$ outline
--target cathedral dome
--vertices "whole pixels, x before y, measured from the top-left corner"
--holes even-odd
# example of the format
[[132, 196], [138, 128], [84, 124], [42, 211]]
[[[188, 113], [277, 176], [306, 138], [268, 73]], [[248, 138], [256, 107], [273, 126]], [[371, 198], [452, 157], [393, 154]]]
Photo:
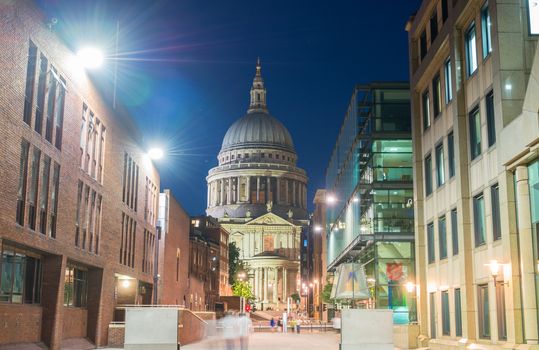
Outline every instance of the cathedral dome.
[[224, 137], [221, 151], [244, 148], [272, 148], [286, 150], [294, 153], [294, 145], [290, 133], [282, 123], [265, 111], [251, 111], [231, 125]]

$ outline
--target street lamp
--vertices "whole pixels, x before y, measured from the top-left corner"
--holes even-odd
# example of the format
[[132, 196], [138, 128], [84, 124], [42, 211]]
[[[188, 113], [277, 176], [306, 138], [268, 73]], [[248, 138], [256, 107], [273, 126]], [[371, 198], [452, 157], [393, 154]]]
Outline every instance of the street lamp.
[[330, 204], [334, 204], [337, 200], [337, 198], [332, 194], [328, 194], [328, 196], [326, 198], [327, 203]]
[[88, 69], [95, 69], [100, 68], [104, 61], [104, 56], [102, 51], [95, 47], [84, 47], [79, 50], [76, 55], [80, 64], [84, 67]]
[[496, 260], [491, 260], [488, 264], [484, 264], [489, 267], [490, 271], [496, 285], [497, 279], [498, 274], [499, 276], [500, 269], [502, 264], [501, 264]]
[[322, 226], [320, 225], [314, 225], [313, 230], [318, 233], [322, 231]]
[[409, 322], [415, 322], [417, 321], [415, 300], [415, 294], [416, 286], [417, 285], [410, 281], [405, 284], [406, 291], [408, 292], [409, 302], [409, 310], [408, 308], [409, 316]]

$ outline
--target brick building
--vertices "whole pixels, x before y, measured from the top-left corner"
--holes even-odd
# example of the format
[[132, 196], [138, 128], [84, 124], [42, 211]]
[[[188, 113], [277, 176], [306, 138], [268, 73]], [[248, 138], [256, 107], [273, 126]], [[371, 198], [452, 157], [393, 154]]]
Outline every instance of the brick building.
[[190, 218], [181, 205], [175, 198], [169, 189], [160, 194], [159, 213], [159, 222], [161, 229], [161, 236], [159, 248], [159, 269], [158, 298], [158, 304], [177, 305], [187, 305], [189, 286], [188, 276], [189, 272], [189, 242]]
[[[204, 303], [201, 304], [207, 309], [212, 309], [219, 296], [226, 295], [231, 295], [231, 291], [228, 281], [228, 233], [214, 218], [205, 216], [191, 217], [190, 236], [191, 245], [190, 258], [190, 272], [191, 294], [199, 295], [203, 289], [204, 293]], [[199, 305], [195, 303], [190, 305], [196, 308]]]
[[25, 342], [43, 342], [52, 349], [59, 349], [64, 340], [72, 338], [87, 338], [98, 346], [106, 345], [109, 322], [122, 317], [116, 307], [123, 304], [150, 304], [152, 295], [153, 255], [156, 230], [160, 179], [151, 162], [144, 157], [140, 136], [129, 116], [120, 108], [113, 109], [105, 102], [85, 71], [73, 64], [75, 55], [46, 25], [47, 19], [30, 1], [0, 3], [0, 87], [0, 124], [2, 156], [0, 160], [0, 210], [0, 318], [2, 322], [0, 345]]

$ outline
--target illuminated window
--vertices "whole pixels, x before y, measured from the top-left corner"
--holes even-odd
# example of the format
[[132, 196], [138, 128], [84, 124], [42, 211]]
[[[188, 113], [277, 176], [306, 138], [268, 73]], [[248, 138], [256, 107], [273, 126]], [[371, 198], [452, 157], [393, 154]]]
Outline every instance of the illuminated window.
[[467, 75], [470, 76], [476, 71], [478, 65], [477, 58], [476, 34], [475, 22], [472, 22], [468, 28], [465, 34], [466, 55], [467, 61]]

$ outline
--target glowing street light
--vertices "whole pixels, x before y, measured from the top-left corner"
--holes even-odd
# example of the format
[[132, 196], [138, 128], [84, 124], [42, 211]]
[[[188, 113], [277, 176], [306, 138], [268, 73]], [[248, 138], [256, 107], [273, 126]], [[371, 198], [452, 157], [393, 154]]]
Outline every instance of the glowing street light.
[[408, 293], [413, 293], [415, 289], [416, 286], [415, 285], [413, 282], [407, 282], [405, 285], [406, 289]]
[[154, 147], [155, 148], [151, 148], [148, 152], [148, 156], [153, 160], [157, 160], [162, 159], [164, 155], [164, 151], [160, 148]]
[[337, 199], [334, 195], [330, 194], [326, 197], [326, 199], [328, 204], [334, 204], [337, 200]]
[[322, 231], [322, 227], [319, 225], [314, 225], [313, 229], [315, 231], [313, 232], [318, 232], [318, 233]]
[[76, 55], [78, 59], [82, 66], [88, 69], [97, 69], [102, 65], [104, 61], [104, 57], [103, 53], [100, 49], [93, 47], [86, 47], [79, 50]]

